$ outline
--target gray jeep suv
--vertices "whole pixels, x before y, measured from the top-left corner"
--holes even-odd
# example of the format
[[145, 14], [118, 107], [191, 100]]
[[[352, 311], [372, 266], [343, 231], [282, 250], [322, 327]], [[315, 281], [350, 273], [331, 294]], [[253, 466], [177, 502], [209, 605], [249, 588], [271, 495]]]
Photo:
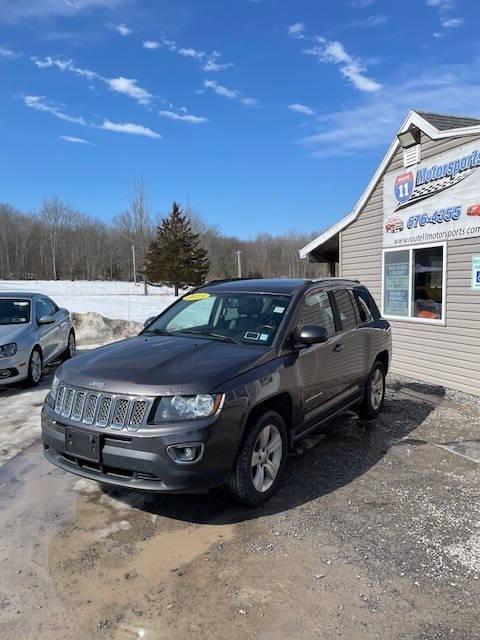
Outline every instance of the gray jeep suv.
[[289, 448], [298, 440], [336, 414], [350, 407], [357, 407], [365, 419], [375, 418], [383, 407], [386, 375], [391, 357], [391, 336], [389, 323], [382, 318], [368, 290], [358, 282], [331, 278], [316, 281], [295, 279], [263, 280], [249, 279], [211, 282], [184, 296], [154, 319], [149, 320], [140, 335], [89, 352], [61, 365], [42, 411], [42, 431], [46, 458], [59, 467], [85, 477], [126, 488], [158, 492], [202, 492], [222, 484], [234, 499], [249, 505], [258, 505], [276, 492]]

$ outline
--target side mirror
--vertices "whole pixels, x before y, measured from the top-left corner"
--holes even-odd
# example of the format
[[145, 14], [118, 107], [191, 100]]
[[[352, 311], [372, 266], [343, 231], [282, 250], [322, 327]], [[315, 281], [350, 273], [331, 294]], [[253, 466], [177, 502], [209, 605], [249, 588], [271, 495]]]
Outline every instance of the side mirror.
[[52, 324], [55, 322], [55, 318], [54, 317], [49, 315], [47, 315], [40, 317], [38, 320], [38, 325], [43, 325]]
[[152, 316], [145, 320], [144, 324], [144, 328], [146, 328], [156, 317], [157, 316]]
[[323, 343], [328, 341], [328, 336], [326, 328], [324, 327], [313, 325], [305, 325], [300, 331], [298, 338], [299, 342], [305, 345], [310, 345]]

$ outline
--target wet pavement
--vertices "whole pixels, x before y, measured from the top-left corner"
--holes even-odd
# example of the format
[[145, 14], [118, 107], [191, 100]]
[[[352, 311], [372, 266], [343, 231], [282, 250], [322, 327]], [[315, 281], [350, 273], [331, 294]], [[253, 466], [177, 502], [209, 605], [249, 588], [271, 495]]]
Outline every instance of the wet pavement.
[[[480, 494], [478, 452], [480, 417], [478, 399], [399, 379], [391, 380], [384, 413], [375, 423], [363, 423], [351, 412], [330, 422], [327, 432], [302, 440], [288, 460], [280, 492], [261, 509], [248, 509], [229, 504], [220, 490], [203, 496], [153, 496], [105, 488], [62, 471], [45, 462], [38, 441], [0, 468], [0, 636], [3, 640], [84, 638], [174, 640], [188, 638], [281, 640], [286, 639], [419, 639], [450, 638], [472, 640], [480, 637]], [[0, 394], [0, 404], [9, 400]]]

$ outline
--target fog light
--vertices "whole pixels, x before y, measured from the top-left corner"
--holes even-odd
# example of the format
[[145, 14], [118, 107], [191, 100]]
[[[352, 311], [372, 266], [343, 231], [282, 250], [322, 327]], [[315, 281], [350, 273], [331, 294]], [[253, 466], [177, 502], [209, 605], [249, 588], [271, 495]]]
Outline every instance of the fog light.
[[6, 378], [10, 377], [12, 373], [10, 369], [0, 369], [0, 378]]
[[181, 463], [190, 463], [197, 462], [200, 458], [203, 452], [203, 443], [189, 443], [187, 444], [167, 446], [167, 453], [174, 462]]

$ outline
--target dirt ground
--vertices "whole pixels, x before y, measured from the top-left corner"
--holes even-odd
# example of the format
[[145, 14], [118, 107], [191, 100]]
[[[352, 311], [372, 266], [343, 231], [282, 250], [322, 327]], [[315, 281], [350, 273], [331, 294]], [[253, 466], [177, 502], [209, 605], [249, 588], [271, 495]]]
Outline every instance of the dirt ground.
[[[116, 639], [178, 640], [188, 638], [220, 640], [347, 639], [480, 639], [480, 400], [407, 380], [390, 379], [384, 414], [373, 424], [362, 423], [350, 412], [329, 423], [329, 435], [306, 438], [289, 458], [280, 492], [265, 507], [255, 510], [230, 505], [219, 491], [203, 496], [150, 496], [106, 489], [57, 469], [44, 461], [38, 440], [0, 468], [0, 636], [3, 640]], [[0, 405], [22, 391], [0, 394]]]

